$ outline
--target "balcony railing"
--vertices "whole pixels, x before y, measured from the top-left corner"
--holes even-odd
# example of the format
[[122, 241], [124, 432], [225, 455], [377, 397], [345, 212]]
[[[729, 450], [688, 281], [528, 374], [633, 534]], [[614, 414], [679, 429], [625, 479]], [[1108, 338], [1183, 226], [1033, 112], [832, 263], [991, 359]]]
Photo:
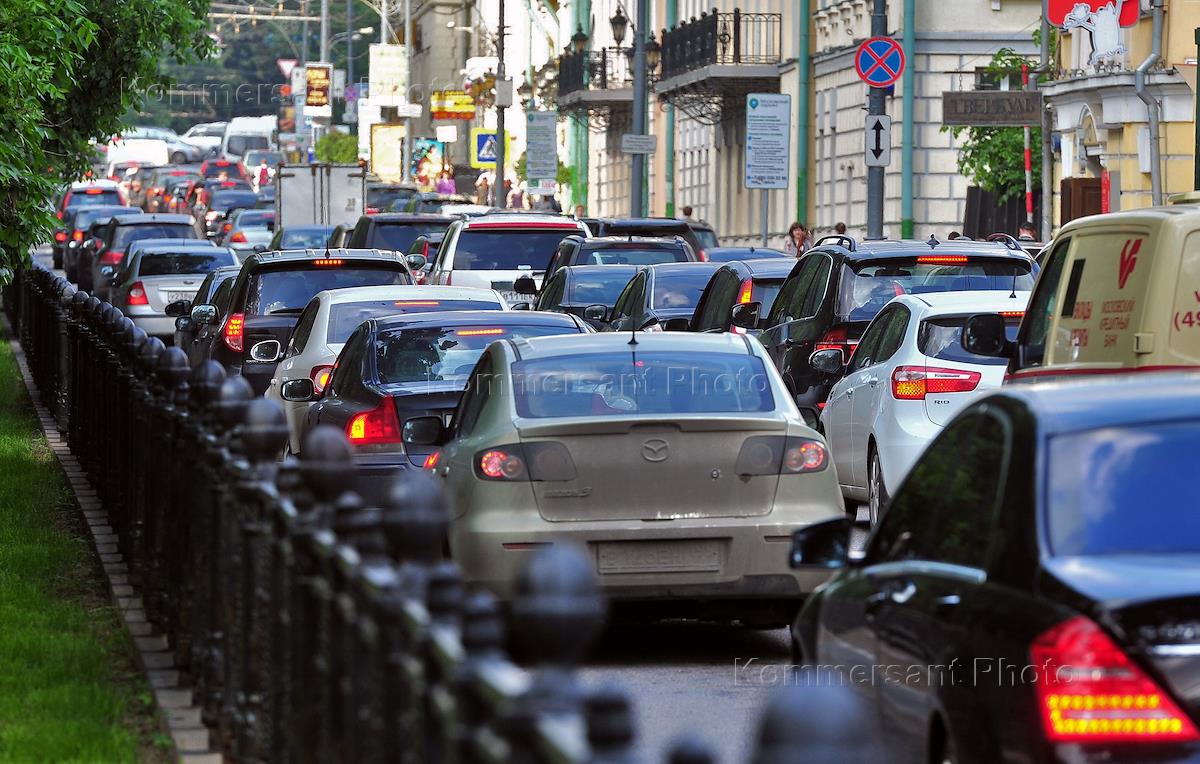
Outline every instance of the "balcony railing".
[[610, 47], [598, 50], [564, 55], [559, 58], [559, 97], [582, 91], [611, 90], [631, 87], [632, 79], [631, 50], [623, 48]]
[[768, 65], [781, 63], [782, 35], [782, 15], [778, 13], [747, 13], [735, 8], [732, 12], [719, 12], [715, 9], [663, 32], [662, 77], [666, 79], [709, 65]]

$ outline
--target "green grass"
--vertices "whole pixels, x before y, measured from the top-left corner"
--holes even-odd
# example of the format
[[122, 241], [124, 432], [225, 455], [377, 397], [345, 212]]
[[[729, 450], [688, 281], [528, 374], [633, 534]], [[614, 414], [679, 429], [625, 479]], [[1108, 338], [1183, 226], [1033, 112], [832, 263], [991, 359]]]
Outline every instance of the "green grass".
[[145, 701], [146, 688], [132, 661], [132, 645], [102, 587], [99, 566], [84, 540], [83, 528], [56, 462], [36, 424], [6, 337], [0, 332], [0, 762], [123, 762], [164, 758], [155, 752], [153, 707]]

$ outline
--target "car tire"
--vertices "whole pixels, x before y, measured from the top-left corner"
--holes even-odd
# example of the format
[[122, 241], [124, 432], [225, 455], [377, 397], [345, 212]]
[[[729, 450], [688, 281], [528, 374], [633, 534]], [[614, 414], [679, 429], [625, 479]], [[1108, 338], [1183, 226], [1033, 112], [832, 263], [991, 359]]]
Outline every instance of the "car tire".
[[188, 160], [187, 156], [182, 152], [175, 152], [170, 155], [170, 162], [177, 165], [186, 164]]
[[888, 491], [884, 482], [880, 460], [877, 452], [873, 451], [869, 462], [868, 485], [868, 511], [870, 526], [873, 527], [878, 524], [879, 518], [889, 499]]

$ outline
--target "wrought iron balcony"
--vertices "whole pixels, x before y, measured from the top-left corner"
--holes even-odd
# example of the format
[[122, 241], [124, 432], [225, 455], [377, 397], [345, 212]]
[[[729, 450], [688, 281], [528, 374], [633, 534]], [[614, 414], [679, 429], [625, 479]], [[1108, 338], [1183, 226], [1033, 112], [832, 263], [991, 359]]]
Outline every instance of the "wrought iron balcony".
[[560, 110], [586, 117], [590, 128], [601, 131], [608, 123], [614, 111], [626, 111], [631, 109], [633, 99], [632, 64], [632, 49], [609, 47], [598, 50], [565, 54], [559, 58], [557, 106]]

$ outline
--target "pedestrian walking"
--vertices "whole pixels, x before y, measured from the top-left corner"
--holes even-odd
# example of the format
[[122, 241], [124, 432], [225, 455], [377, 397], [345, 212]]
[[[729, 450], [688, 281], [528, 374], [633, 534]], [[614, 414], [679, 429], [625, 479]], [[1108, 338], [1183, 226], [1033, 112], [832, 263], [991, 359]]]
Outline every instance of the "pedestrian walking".
[[144, 208], [147, 200], [147, 196], [143, 188], [140, 180], [134, 179], [131, 184], [128, 196], [128, 204], [133, 207]]
[[578, 220], [586, 217], [586, 207], [582, 204], [577, 204], [574, 209], [574, 218]]
[[844, 222], [836, 222], [834, 229], [836, 235], [842, 236], [846, 235], [847, 227]]
[[436, 192], [442, 194], [452, 194], [456, 193], [456, 184], [451, 170], [446, 169], [439, 174], [435, 188]]
[[1034, 224], [1030, 221], [1025, 221], [1020, 225], [1017, 239], [1024, 241], [1035, 241], [1035, 231]]
[[260, 162], [260, 165], [257, 172], [257, 185], [256, 190], [260, 190], [269, 184], [270, 178], [270, 170], [265, 159]]
[[792, 224], [788, 230], [787, 240], [785, 243], [785, 252], [798, 257], [813, 246], [813, 241], [811, 233], [805, 224], [797, 221]]
[[695, 222], [693, 216], [694, 211], [692, 206], [687, 205], [682, 208], [683, 219], [688, 222]]
[[475, 184], [476, 190], [476, 203], [482, 205], [491, 205], [491, 183], [489, 173], [483, 172], [478, 177]]
[[507, 207], [511, 209], [526, 209], [526, 194], [524, 184], [514, 187], [510, 180], [506, 180], [505, 185], [509, 190], [507, 196]]

